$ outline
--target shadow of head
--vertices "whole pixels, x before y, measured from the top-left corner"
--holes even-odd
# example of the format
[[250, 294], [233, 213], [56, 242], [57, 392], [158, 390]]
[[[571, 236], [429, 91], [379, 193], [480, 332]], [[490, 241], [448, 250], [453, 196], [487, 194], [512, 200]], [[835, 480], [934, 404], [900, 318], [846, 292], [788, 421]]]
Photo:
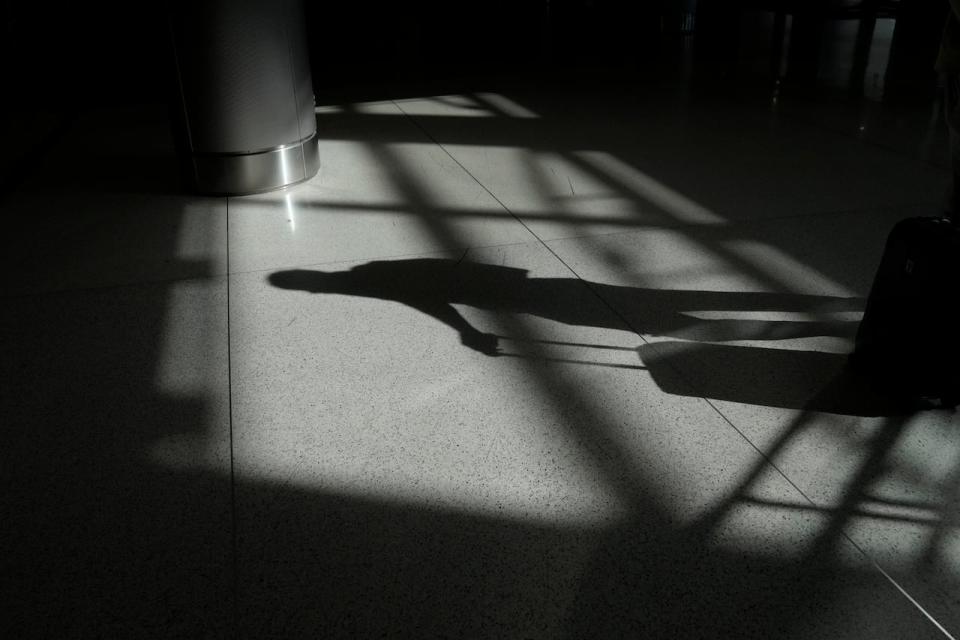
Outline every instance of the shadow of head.
[[486, 265], [446, 259], [406, 259], [374, 261], [354, 266], [347, 270], [326, 272], [314, 270], [293, 269], [275, 272], [268, 276], [268, 283], [279, 288], [320, 293], [340, 293], [368, 296], [394, 300], [422, 300], [426, 298], [449, 302], [454, 284], [458, 295], [474, 299], [481, 307], [495, 304], [496, 291], [507, 291], [519, 294], [525, 292], [526, 270], [494, 265]]
[[345, 273], [328, 272], [312, 270], [294, 269], [271, 273], [267, 279], [272, 286], [283, 289], [305, 291], [314, 293], [325, 292], [334, 292], [343, 289], [346, 285]]

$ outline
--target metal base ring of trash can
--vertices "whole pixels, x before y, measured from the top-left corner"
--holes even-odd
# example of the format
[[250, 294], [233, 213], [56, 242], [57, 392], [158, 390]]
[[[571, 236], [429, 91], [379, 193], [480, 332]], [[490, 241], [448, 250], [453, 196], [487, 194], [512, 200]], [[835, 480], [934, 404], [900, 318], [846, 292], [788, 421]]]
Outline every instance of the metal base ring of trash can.
[[236, 195], [258, 193], [275, 190], [308, 180], [318, 172], [320, 164], [317, 135], [315, 133], [302, 141], [262, 151], [245, 153], [194, 153], [191, 158], [192, 172], [191, 180], [195, 188], [200, 192], [212, 195]]

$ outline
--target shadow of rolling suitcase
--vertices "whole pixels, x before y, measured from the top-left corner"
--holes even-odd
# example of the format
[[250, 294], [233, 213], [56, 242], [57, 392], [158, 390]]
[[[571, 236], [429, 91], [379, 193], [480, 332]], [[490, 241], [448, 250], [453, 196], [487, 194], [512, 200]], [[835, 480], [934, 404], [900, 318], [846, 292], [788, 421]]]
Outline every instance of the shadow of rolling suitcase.
[[956, 407], [960, 402], [960, 226], [944, 218], [911, 218], [899, 222], [890, 233], [882, 259], [870, 292], [863, 319], [859, 327], [851, 364], [886, 392], [905, 398], [920, 399], [939, 399], [943, 406]]

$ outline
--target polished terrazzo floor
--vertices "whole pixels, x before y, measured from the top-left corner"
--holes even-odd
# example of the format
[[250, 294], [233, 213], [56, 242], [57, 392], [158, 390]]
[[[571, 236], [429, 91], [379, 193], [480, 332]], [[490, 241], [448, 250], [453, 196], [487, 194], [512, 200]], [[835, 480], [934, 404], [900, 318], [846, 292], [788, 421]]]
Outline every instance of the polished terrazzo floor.
[[935, 108], [893, 111], [879, 106], [758, 96], [707, 97], [673, 89], [623, 90], [509, 86], [461, 94], [320, 105], [317, 112], [322, 167], [317, 177], [288, 190], [249, 197], [199, 198], [180, 193], [163, 113], [149, 108], [82, 110], [46, 154], [34, 175], [4, 197], [2, 350], [2, 592], [4, 637], [831, 638], [944, 638], [960, 632], [960, 418], [943, 410], [904, 414], [847, 379], [842, 370], [887, 231], [898, 218], [937, 213], [946, 182], [944, 132]]

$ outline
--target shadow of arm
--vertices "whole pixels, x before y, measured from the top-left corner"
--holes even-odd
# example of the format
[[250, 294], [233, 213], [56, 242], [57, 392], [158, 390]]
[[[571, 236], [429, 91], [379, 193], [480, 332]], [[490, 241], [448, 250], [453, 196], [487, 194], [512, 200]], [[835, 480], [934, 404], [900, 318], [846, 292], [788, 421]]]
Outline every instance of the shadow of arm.
[[404, 303], [435, 318], [458, 332], [463, 345], [486, 355], [495, 355], [499, 353], [497, 336], [482, 332], [475, 328], [450, 304], [442, 301], [420, 300], [405, 300]]

